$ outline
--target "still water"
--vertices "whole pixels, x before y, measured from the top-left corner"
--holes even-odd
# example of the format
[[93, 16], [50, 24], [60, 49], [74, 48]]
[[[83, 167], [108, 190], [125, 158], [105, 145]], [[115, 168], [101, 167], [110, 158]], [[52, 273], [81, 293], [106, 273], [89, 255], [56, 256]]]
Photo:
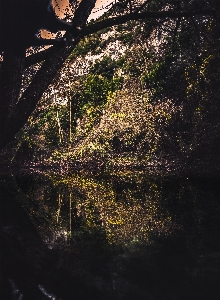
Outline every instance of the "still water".
[[220, 299], [220, 190], [219, 179], [175, 178], [152, 178], [142, 173], [130, 173], [101, 177], [91, 177], [78, 174], [67, 177], [63, 177], [52, 174], [11, 174], [0, 178], [1, 200], [1, 299], [58, 299], [62, 300], [81, 299], [153, 300]]

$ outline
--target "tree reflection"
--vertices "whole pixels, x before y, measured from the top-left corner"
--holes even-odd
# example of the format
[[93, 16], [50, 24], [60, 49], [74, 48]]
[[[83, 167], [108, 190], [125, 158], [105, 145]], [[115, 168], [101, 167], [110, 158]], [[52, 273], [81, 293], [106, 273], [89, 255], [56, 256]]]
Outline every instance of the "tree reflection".
[[66, 231], [66, 237], [71, 234], [76, 235], [76, 229], [83, 228], [100, 230], [105, 232], [108, 242], [125, 246], [136, 243], [143, 244], [147, 244], [151, 242], [151, 237], [160, 236], [165, 236], [171, 234], [176, 226], [172, 220], [171, 216], [167, 210], [161, 207], [161, 193], [157, 184], [153, 181], [135, 178], [112, 178], [107, 181], [99, 181], [92, 178], [87, 178], [79, 176], [68, 178], [63, 178], [54, 180], [54, 185], [57, 192], [57, 204], [54, 205], [55, 202], [45, 198], [44, 203], [41, 202], [43, 210], [48, 210], [49, 205], [50, 214], [54, 216], [51, 220], [50, 227], [55, 231]]
[[[99, 178], [86, 177], [81, 174], [73, 175], [69, 178], [59, 177], [53, 174], [43, 179], [39, 176], [15, 177], [0, 181], [2, 210], [5, 212], [1, 218], [1, 253], [4, 257], [4, 267], [0, 278], [9, 293], [13, 286], [23, 295], [29, 295], [29, 299], [42, 299], [40, 293], [52, 295], [61, 299], [89, 299], [91, 295], [95, 295], [96, 299], [129, 300], [138, 299], [142, 300], [155, 299], [219, 299], [214, 296], [219, 294], [220, 266], [219, 215], [220, 211], [218, 182], [212, 181], [191, 180], [182, 178], [150, 178], [141, 173], [128, 173], [121, 176], [111, 176]], [[38, 296], [34, 298], [33, 291]], [[24, 278], [29, 277], [28, 281]]]

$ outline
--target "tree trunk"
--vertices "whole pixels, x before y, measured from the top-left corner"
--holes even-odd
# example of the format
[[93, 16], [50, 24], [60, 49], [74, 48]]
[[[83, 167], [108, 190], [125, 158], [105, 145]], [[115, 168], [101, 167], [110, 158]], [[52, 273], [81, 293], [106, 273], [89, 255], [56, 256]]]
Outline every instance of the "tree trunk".
[[24, 67], [25, 57], [25, 52], [16, 54], [15, 52], [11, 51], [6, 51], [4, 54], [4, 59], [1, 68], [1, 74], [0, 78], [1, 82], [0, 91], [0, 108], [1, 106], [0, 115], [0, 149], [7, 143], [8, 139], [7, 133], [9, 128], [15, 124], [12, 123], [11, 125], [9, 120], [13, 120], [15, 118], [16, 110], [16, 105], [18, 101], [19, 97], [21, 84], [22, 80], [22, 75]]
[[82, 0], [79, 5], [78, 9], [76, 10], [72, 24], [73, 24], [73, 31], [72, 36], [73, 40], [70, 45], [65, 45], [58, 47], [53, 47], [50, 52], [50, 56], [45, 60], [42, 66], [36, 74], [27, 89], [22, 94], [21, 87], [22, 79], [25, 63], [25, 49], [23, 53], [17, 53], [15, 49], [5, 51], [0, 72], [1, 85], [0, 90], [1, 94], [0, 101], [0, 149], [1, 149], [12, 140], [17, 132], [24, 126], [32, 112], [33, 112], [38, 102], [61, 68], [63, 64], [80, 40], [88, 18], [97, 0]]

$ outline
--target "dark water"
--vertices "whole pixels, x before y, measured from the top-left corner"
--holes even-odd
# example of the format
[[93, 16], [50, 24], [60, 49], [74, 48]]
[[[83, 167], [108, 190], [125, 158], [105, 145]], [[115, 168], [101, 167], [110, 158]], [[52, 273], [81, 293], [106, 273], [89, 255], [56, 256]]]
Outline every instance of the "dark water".
[[0, 181], [1, 199], [1, 289], [0, 299], [77, 299], [151, 300], [220, 299], [220, 183], [218, 179], [174, 178], [151, 178], [141, 173], [130, 173], [119, 176], [111, 176], [99, 178], [90, 177], [77, 174], [67, 178], [56, 176], [29, 174], [3, 176]]

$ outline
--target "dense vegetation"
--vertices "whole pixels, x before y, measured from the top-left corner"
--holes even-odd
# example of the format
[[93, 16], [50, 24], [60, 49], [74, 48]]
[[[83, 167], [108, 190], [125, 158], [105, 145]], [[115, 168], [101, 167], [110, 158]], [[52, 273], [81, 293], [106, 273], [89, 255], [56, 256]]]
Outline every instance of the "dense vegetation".
[[9, 49], [1, 56], [0, 71], [0, 246], [1, 265], [0, 276], [0, 299], [97, 299], [116, 300], [219, 299], [220, 259], [219, 223], [220, 104], [219, 100], [220, 76], [220, 5], [218, 0], [120, 0], [98, 19], [87, 22], [87, 18], [95, 4], [95, 0], [70, 1], [75, 5], [74, 25], [84, 28], [72, 43], [46, 49], [29, 49], [27, 58]]
[[[41, 98], [36, 108], [14, 140], [4, 149], [11, 161], [26, 162], [34, 161], [46, 164], [56, 163], [73, 166], [80, 162], [88, 168], [88, 164], [107, 170], [117, 167], [131, 166], [162, 165], [167, 169], [178, 165], [183, 172], [183, 165], [192, 166], [199, 172], [215, 172], [219, 161], [220, 146], [219, 141], [220, 130], [219, 125], [219, 37], [220, 27], [218, 15], [219, 9], [218, 1], [195, 1], [134, 1], [120, 2], [111, 8], [98, 22], [92, 21], [87, 31], [98, 25], [103, 28], [81, 39], [69, 56], [59, 74]], [[34, 80], [36, 71], [41, 63], [25, 70], [21, 89], [29, 89], [29, 82]], [[134, 19], [139, 10], [147, 16], [138, 21]], [[113, 22], [118, 19], [116, 25], [110, 28], [104, 23], [108, 21]], [[123, 16], [128, 14], [133, 10], [129, 21], [124, 23]], [[149, 16], [154, 12], [159, 15]], [[169, 12], [175, 15], [170, 17]]]

